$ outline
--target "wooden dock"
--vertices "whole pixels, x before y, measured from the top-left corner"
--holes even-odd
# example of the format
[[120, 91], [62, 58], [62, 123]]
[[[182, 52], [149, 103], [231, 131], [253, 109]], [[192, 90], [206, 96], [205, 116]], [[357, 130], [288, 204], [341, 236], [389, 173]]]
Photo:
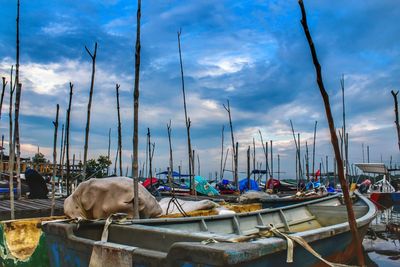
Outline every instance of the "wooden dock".
[[[20, 200], [14, 200], [15, 210], [15, 219], [27, 218], [42, 217], [50, 216], [51, 210], [51, 199], [24, 199]], [[7, 220], [11, 220], [10, 205], [10, 200], [0, 200], [0, 221]], [[63, 207], [64, 199], [56, 199], [54, 215], [64, 215]]]

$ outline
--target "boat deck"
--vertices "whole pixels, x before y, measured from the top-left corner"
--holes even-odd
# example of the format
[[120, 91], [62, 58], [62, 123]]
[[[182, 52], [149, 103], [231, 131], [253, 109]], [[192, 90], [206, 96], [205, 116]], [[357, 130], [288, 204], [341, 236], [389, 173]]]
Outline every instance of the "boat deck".
[[[51, 210], [51, 199], [23, 199], [14, 201], [15, 209], [15, 219], [27, 218], [42, 217], [50, 216]], [[7, 220], [11, 220], [10, 205], [10, 200], [0, 200], [0, 221]], [[63, 215], [64, 213], [63, 209], [64, 199], [56, 199], [55, 204], [55, 208], [54, 215]]]

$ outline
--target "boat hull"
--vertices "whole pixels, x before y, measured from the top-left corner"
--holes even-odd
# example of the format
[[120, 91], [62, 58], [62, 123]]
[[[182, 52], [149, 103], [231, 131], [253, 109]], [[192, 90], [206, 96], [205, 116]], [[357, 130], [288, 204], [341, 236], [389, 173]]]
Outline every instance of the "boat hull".
[[[278, 225], [277, 221], [282, 215], [287, 227], [305, 240], [324, 258], [339, 263], [348, 263], [353, 259], [355, 250], [350, 230], [347, 222], [341, 222], [328, 227], [326, 222], [336, 217], [347, 218], [345, 207], [334, 205], [332, 209], [328, 209], [325, 203], [339, 200], [335, 195], [326, 200], [317, 200], [304, 204], [278, 209], [270, 209], [259, 212], [230, 216], [216, 216], [191, 218], [137, 221], [129, 225], [113, 225], [109, 230], [109, 237], [108, 242], [99, 241], [101, 236], [104, 224], [98, 223], [77, 226], [57, 223], [45, 225], [44, 229], [49, 250], [49, 255], [51, 266], [88, 266], [93, 257], [103, 263], [113, 258], [113, 262], [123, 262], [128, 266], [284, 266], [321, 266], [325, 264], [298, 245], [294, 246], [294, 263], [286, 263], [287, 244], [286, 240], [277, 237], [246, 239], [250, 234], [245, 232], [249, 225], [258, 225], [269, 218]], [[363, 238], [369, 225], [376, 215], [376, 207], [363, 197], [365, 205], [354, 206], [360, 235]], [[306, 204], [307, 210], [325, 217], [317, 222], [309, 220], [300, 222], [298, 218]], [[216, 229], [229, 228], [224, 234], [220, 234]], [[307, 227], [313, 223], [320, 224], [325, 226]], [[246, 238], [242, 241], [236, 238]]]

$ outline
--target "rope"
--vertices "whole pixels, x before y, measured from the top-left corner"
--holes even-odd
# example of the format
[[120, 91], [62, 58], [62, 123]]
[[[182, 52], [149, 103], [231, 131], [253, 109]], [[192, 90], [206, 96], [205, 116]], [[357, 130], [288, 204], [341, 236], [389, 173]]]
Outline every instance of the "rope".
[[166, 212], [166, 215], [168, 215], [169, 208], [171, 203], [175, 204], [175, 205], [180, 213], [185, 217], [189, 217], [189, 215], [185, 212], [183, 208], [176, 197], [174, 195], [169, 201]]
[[293, 258], [294, 242], [298, 243], [300, 245], [314, 256], [329, 266], [334, 267], [348, 267], [352, 265], [350, 265], [335, 263], [326, 260], [309, 245], [307, 241], [305, 241], [302, 237], [298, 236], [290, 236], [281, 232], [275, 227], [271, 224], [270, 223], [270, 227], [271, 227], [269, 231], [273, 233], [277, 236], [284, 237], [287, 241], [287, 262], [289, 263], [293, 262]]

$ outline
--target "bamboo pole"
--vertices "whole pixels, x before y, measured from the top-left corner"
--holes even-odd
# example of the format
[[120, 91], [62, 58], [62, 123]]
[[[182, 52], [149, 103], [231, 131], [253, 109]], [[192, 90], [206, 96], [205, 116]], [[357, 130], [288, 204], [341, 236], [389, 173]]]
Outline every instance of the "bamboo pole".
[[189, 172], [189, 177], [190, 179], [189, 184], [191, 192], [191, 194], [195, 194], [194, 181], [193, 172], [192, 174], [193, 169], [192, 162], [193, 164], [192, 148], [190, 134], [190, 128], [191, 124], [190, 117], [189, 119], [187, 114], [186, 97], [185, 90], [184, 77], [183, 66], [181, 50], [180, 35], [181, 37], [181, 29], [177, 32], [178, 40], [179, 57], [180, 61], [181, 79], [183, 98], [184, 105], [185, 123], [187, 132], [188, 152], [188, 158], [189, 166], [188, 164]]
[[83, 180], [86, 180], [86, 169], [88, 149], [89, 136], [90, 126], [90, 122], [91, 108], [94, 85], [95, 73], [95, 68], [97, 52], [97, 41], [95, 44], [94, 52], [93, 55], [85, 45], [85, 49], [91, 58], [92, 60], [92, 65], [91, 82], [89, 94], [89, 99], [87, 109], [87, 118], [85, 132], [84, 157], [83, 166]]
[[316, 133], [317, 125], [317, 121], [315, 121], [314, 131], [313, 142], [313, 148], [312, 165], [312, 173], [315, 177], [315, 155], [316, 139]]
[[[257, 170], [256, 169], [256, 152], [255, 143], [255, 139], [253, 136], [253, 171]], [[254, 181], [256, 181], [256, 176], [254, 171], [253, 176]]]
[[18, 83], [16, 88], [15, 105], [14, 126], [14, 143], [13, 141], [15, 152], [16, 150], [16, 163], [17, 189], [17, 198], [20, 199], [21, 197], [21, 189], [20, 168], [21, 164], [20, 159], [20, 147], [19, 126], [19, 120], [20, 100], [22, 85], [21, 83]]
[[278, 180], [280, 180], [280, 156], [278, 153]]
[[168, 178], [169, 182], [171, 185], [172, 191], [174, 196], [175, 189], [174, 191], [174, 186], [172, 186], [173, 182], [173, 178], [172, 173], [173, 175], [173, 153], [172, 149], [171, 132], [172, 132], [171, 125], [171, 119], [168, 125], [167, 123], [167, 127], [169, 146], [169, 161]]
[[119, 91], [120, 85], [118, 84], [116, 84], [116, 92], [117, 108], [118, 126], [118, 141], [119, 159], [119, 168], [121, 177], [123, 175], [122, 170], [122, 134], [121, 123], [120, 112], [119, 95]]
[[348, 185], [345, 179], [343, 166], [343, 162], [340, 154], [338, 141], [334, 124], [333, 116], [332, 115], [329, 101], [329, 97], [325, 89], [322, 77], [321, 68], [317, 56], [313, 41], [310, 33], [308, 28], [305, 8], [302, 0], [299, 0], [299, 5], [301, 10], [302, 16], [301, 23], [303, 27], [309, 46], [316, 72], [317, 79], [317, 83], [319, 87], [321, 95], [323, 99], [331, 136], [332, 145], [334, 150], [336, 159], [338, 166], [339, 177], [347, 210], [349, 223], [351, 232], [352, 232], [354, 245], [355, 245], [357, 254], [357, 259], [360, 266], [365, 266], [364, 256], [362, 251], [362, 247], [361, 240], [359, 236], [353, 208], [349, 193]]
[[9, 112], [9, 179], [10, 201], [10, 211], [11, 215], [10, 216], [11, 220], [15, 220], [14, 196], [14, 164], [15, 154], [14, 156], [13, 134], [12, 110], [13, 94], [15, 90], [15, 85], [13, 88], [13, 82], [12, 84], [13, 76], [13, 66], [11, 67], [10, 90]]
[[199, 153], [197, 153], [197, 160], [198, 164], [197, 165], [198, 171], [198, 175], [201, 176], [201, 172], [200, 163]]
[[60, 154], [59, 161], [60, 177], [61, 175], [61, 168], [62, 170], [61, 162], [63, 150], [64, 134], [64, 124], [62, 124], [62, 129], [61, 134], [62, 134], [61, 138], [60, 147]]
[[141, 0], [138, 0], [137, 12], [136, 35], [135, 58], [135, 71], [134, 94], [133, 104], [134, 106], [134, 111], [133, 134], [133, 153], [132, 172], [134, 192], [134, 199], [133, 204], [134, 212], [133, 216], [135, 220], [139, 218], [139, 193], [138, 184], [139, 180], [138, 173], [138, 129], [139, 95], [139, 82], [140, 60], [140, 51], [141, 47], [140, 42], [140, 29], [141, 7]]
[[59, 104], [57, 104], [56, 109], [56, 119], [54, 123], [53, 121], [54, 127], [54, 137], [53, 156], [53, 167], [52, 186], [52, 197], [51, 208], [51, 212], [50, 216], [52, 216], [54, 215], [55, 203], [55, 182], [57, 161], [56, 160], [57, 156], [57, 152], [56, 150], [57, 146], [57, 142], [58, 124], [59, 108]]
[[270, 167], [271, 172], [270, 173], [270, 178], [273, 179], [273, 162], [274, 164], [273, 159], [273, 142], [274, 141], [270, 140], [270, 146], [271, 160], [270, 158], [271, 162]]
[[309, 165], [309, 157], [308, 144], [306, 140], [306, 153], [305, 157], [306, 163], [306, 172], [307, 180], [310, 181]]
[[152, 176], [153, 178], [152, 169], [152, 161], [151, 144], [151, 135], [150, 130], [148, 127], [147, 138], [148, 142], [148, 146], [149, 152], [148, 151], [149, 161], [149, 171], [150, 183], [150, 187], [152, 187]]
[[250, 146], [248, 146], [247, 153], [247, 182], [248, 190], [250, 190]]
[[238, 154], [238, 153], [236, 149], [235, 150], [235, 145], [233, 129], [231, 113], [230, 104], [228, 99], [227, 101], [227, 105], [226, 107], [224, 103], [223, 106], [226, 111], [227, 111], [228, 115], [230, 128], [231, 132], [232, 148], [234, 158], [233, 163], [234, 161], [234, 181], [236, 185], [236, 191], [238, 191], [238, 168], [237, 164], [238, 158], [237, 160]]
[[228, 147], [225, 155], [224, 164], [222, 170], [221, 181], [223, 180], [224, 176], [224, 174], [226, 166], [227, 158], [229, 153], [229, 149]]
[[235, 157], [235, 168], [234, 172], [235, 174], [235, 181], [236, 191], [239, 192], [239, 187], [238, 176], [238, 172], [237, 168], [238, 164], [238, 142], [236, 142], [236, 151], [234, 159]]
[[[5, 77], [2, 77], [2, 91], [0, 101], [0, 122], [1, 120], [2, 108], [4, 97], [5, 90], [8, 82], [7, 82]], [[3, 170], [3, 161], [4, 147], [3, 145], [4, 135], [2, 135], [1, 153], [0, 164], [0, 181], [2, 176]]]
[[398, 138], [398, 145], [400, 151], [400, 131], [399, 120], [398, 103], [397, 94], [398, 96], [399, 91], [398, 91], [395, 93], [392, 89], [391, 93], [393, 97], [394, 101], [394, 105], [395, 119], [395, 124], [397, 132]]
[[[69, 85], [70, 87], [69, 98], [69, 102], [67, 112], [66, 130], [65, 137], [65, 147], [64, 151], [66, 151], [66, 168], [67, 166], [66, 174], [66, 178], [67, 184], [66, 182], [67, 191], [67, 195], [69, 195], [70, 191], [70, 159], [69, 157], [70, 153], [69, 149], [70, 145], [70, 117], [72, 101], [73, 91], [73, 85], [70, 81]], [[86, 168], [84, 174], [86, 175]]]
[[[109, 161], [111, 161], [110, 158], [111, 142], [111, 128], [109, 128], [108, 139], [108, 150], [107, 157]], [[109, 164], [107, 167], [107, 176], [109, 176]]]
[[222, 180], [223, 174], [223, 166], [224, 150], [224, 125], [222, 126], [221, 137], [221, 151], [220, 168], [220, 180]]

